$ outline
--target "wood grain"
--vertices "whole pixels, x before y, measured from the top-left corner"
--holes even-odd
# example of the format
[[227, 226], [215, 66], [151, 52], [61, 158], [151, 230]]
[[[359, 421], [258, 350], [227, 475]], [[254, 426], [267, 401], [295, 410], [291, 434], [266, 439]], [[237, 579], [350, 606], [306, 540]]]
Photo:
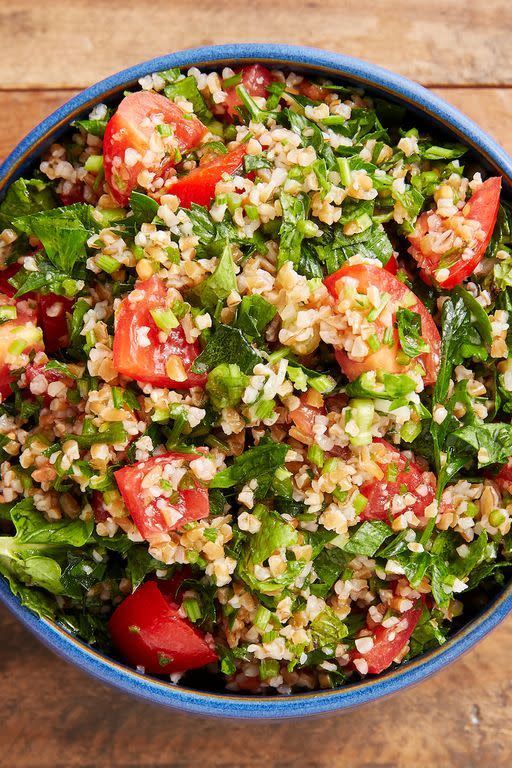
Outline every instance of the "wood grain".
[[3, 87], [12, 88], [57, 87], [82, 87], [134, 63], [186, 47], [236, 41], [281, 42], [310, 45], [358, 56], [429, 84], [512, 84], [512, 58], [510, 54], [510, 31], [512, 27], [512, 5], [509, 0], [480, 0], [470, 3], [465, 0], [392, 0], [279, 0], [259, 0], [242, 3], [243, 13], [233, 0], [155, 0], [146, 3], [139, 0], [9, 0], [0, 3], [0, 28], [3, 32], [0, 50], [0, 69]]
[[[255, 768], [503, 768], [512, 766], [512, 667], [509, 650], [512, 642], [512, 617], [459, 662], [415, 688], [352, 713], [300, 723], [230, 723], [194, 718], [150, 706], [102, 685], [53, 656], [0, 606], [0, 766], [23, 768]], [[135, 62], [187, 46], [245, 40], [307, 44], [340, 51], [370, 60], [436, 87], [436, 92], [474, 119], [512, 153], [512, 58], [510, 54], [511, 0], [429, 0], [301, 0], [254, 0], [243, 4], [243, 13], [233, 13], [234, 3], [223, 0], [111, 0], [0, 0], [0, 70], [3, 78], [0, 87], [0, 160], [30, 128], [82, 87]]]
[[[440, 96], [464, 112], [501, 143], [503, 147], [512, 153], [512, 90], [504, 88], [451, 88], [432, 89]], [[40, 121], [73, 95], [76, 91], [51, 90], [37, 91], [0, 91], [0, 113], [2, 117], [2, 129], [0, 133], [0, 159], [4, 158], [24, 135]]]
[[512, 686], [509, 650], [512, 639], [512, 621], [507, 622], [462, 659], [433, 678], [408, 691], [356, 711], [303, 723], [287, 722], [269, 724], [225, 722], [187, 716], [154, 707], [103, 686], [51, 654], [0, 607], [2, 650], [0, 657], [0, 704], [2, 715], [2, 754], [10, 757], [9, 765], [18, 768], [95, 768], [109, 766], [117, 768], [254, 768], [427, 768], [510, 768], [512, 753]]

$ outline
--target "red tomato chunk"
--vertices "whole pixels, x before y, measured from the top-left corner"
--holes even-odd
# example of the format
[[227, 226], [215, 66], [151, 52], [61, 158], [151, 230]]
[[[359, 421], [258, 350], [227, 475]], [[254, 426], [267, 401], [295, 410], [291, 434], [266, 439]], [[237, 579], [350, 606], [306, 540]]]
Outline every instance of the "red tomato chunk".
[[412, 512], [420, 522], [425, 519], [425, 509], [434, 501], [436, 484], [433, 473], [421, 469], [416, 462], [407, 458], [390, 444], [383, 440], [376, 440], [386, 451], [386, 462], [376, 460], [384, 475], [383, 479], [366, 483], [361, 486], [360, 492], [369, 501], [361, 513], [361, 520], [390, 520], [405, 512]]
[[[241, 82], [251, 97], [261, 97], [266, 98], [268, 94], [268, 86], [272, 80], [272, 76], [269, 70], [265, 67], [259, 64], [255, 64], [242, 68], [241, 73]], [[228, 113], [232, 118], [238, 115], [236, 108], [243, 104], [236, 90], [237, 86], [234, 85], [227, 88], [227, 96], [224, 102], [224, 105]]]
[[124, 501], [136, 526], [143, 537], [148, 540], [182, 527], [185, 523], [206, 518], [209, 514], [209, 506], [208, 491], [195, 482], [192, 487], [181, 490], [177, 489], [176, 476], [182, 477], [190, 462], [197, 457], [193, 454], [169, 453], [118, 469], [114, 474], [116, 481]]
[[[382, 297], [387, 296], [387, 303], [374, 321], [376, 341], [379, 347], [376, 351], [371, 351], [362, 360], [356, 359], [343, 349], [335, 350], [336, 359], [345, 374], [351, 381], [366, 371], [384, 371], [390, 373], [404, 373], [419, 362], [425, 371], [423, 376], [425, 384], [431, 384], [435, 382], [440, 363], [440, 352], [441, 342], [439, 332], [430, 314], [424, 305], [406, 285], [385, 269], [370, 264], [346, 265], [323, 281], [335, 300], [335, 311], [346, 292], [357, 286], [357, 293], [363, 296], [367, 295], [370, 289], [377, 289]], [[397, 357], [400, 350], [398, 332], [395, 326], [396, 311], [400, 307], [404, 307], [420, 315], [422, 336], [429, 346], [429, 351], [410, 361], [402, 364]], [[371, 320], [371, 311], [366, 310], [365, 319]], [[390, 342], [385, 341], [386, 332], [390, 334]]]
[[[147, 382], [155, 386], [177, 389], [189, 389], [196, 386], [204, 386], [207, 377], [191, 373], [190, 368], [200, 351], [198, 343], [187, 343], [182, 327], [178, 326], [170, 331], [165, 340], [161, 340], [162, 331], [157, 327], [150, 310], [166, 309], [166, 290], [162, 280], [155, 276], [148, 280], [136, 284], [136, 293], [129, 294], [121, 303], [118, 313], [114, 336], [113, 351], [114, 366], [118, 372], [136, 381]], [[172, 368], [181, 376], [174, 379], [168, 374], [171, 362]]]
[[[131, 193], [138, 184], [139, 173], [144, 169], [165, 179], [168, 169], [175, 165], [177, 149], [181, 154], [197, 146], [207, 131], [206, 127], [195, 117], [191, 115], [186, 116], [181, 108], [162, 95], [152, 92], [143, 91], [126, 95], [106, 127], [103, 143], [105, 177], [114, 198], [119, 205], [126, 206]], [[157, 125], [170, 125], [173, 131], [167, 145], [158, 132]]]
[[243, 144], [227, 154], [220, 155], [204, 164], [199, 166], [186, 175], [177, 180], [170, 188], [170, 194], [176, 195], [179, 199], [182, 207], [190, 208], [193, 203], [208, 207], [215, 196], [215, 189], [218, 182], [223, 178], [224, 174], [233, 175], [241, 168], [243, 159], [247, 152], [247, 145]]
[[169, 674], [199, 668], [217, 660], [217, 655], [207, 642], [204, 635], [179, 613], [179, 606], [165, 597], [157, 582], [149, 581], [140, 586], [117, 607], [108, 623], [113, 643], [127, 662], [136, 667], [142, 667], [146, 673], [157, 674]]
[[[501, 188], [501, 177], [491, 177], [485, 181], [469, 200], [460, 213], [452, 217], [444, 218], [433, 211], [424, 212], [417, 220], [414, 232], [408, 237], [411, 244], [409, 251], [416, 261], [426, 282], [434, 280], [443, 288], [452, 288], [471, 275], [484, 256], [495, 226], [498, 214]], [[462, 243], [457, 245], [457, 238]]]
[[397, 624], [388, 628], [378, 625], [374, 631], [372, 639], [374, 644], [369, 651], [362, 653], [356, 650], [351, 655], [351, 662], [360, 659], [366, 661], [368, 674], [378, 674], [388, 668], [404, 649], [410, 638], [418, 622], [422, 612], [422, 606], [405, 612], [400, 616]]

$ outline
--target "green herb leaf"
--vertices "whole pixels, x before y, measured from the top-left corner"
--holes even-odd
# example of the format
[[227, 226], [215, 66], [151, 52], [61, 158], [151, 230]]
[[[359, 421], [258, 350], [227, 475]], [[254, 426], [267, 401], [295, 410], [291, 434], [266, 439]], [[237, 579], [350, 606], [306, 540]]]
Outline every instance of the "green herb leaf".
[[278, 468], [283, 466], [288, 449], [286, 444], [267, 442], [251, 448], [235, 458], [231, 465], [217, 474], [210, 483], [210, 488], [227, 488], [243, 484], [254, 478], [260, 479], [266, 475], [273, 474]]
[[196, 80], [193, 76], [189, 76], [182, 79], [179, 79], [169, 83], [164, 90], [165, 94], [169, 99], [174, 100], [178, 96], [192, 103], [195, 115], [203, 122], [208, 123], [212, 118], [212, 114], [207, 105], [197, 86]]
[[220, 324], [208, 341], [206, 346], [191, 366], [191, 371], [195, 373], [205, 373], [223, 363], [232, 364], [237, 364], [243, 373], [251, 374], [256, 364], [261, 361], [261, 357], [248, 341], [244, 335], [239, 329]]
[[357, 555], [364, 555], [370, 557], [374, 555], [388, 538], [393, 535], [393, 532], [387, 524], [379, 520], [365, 521], [352, 533], [350, 533], [350, 538], [343, 548], [344, 551]]
[[28, 179], [20, 178], [10, 186], [0, 206], [0, 231], [13, 225], [14, 219], [54, 208], [56, 204], [56, 199], [49, 183], [39, 179]]
[[260, 338], [267, 325], [271, 322], [277, 313], [277, 309], [257, 293], [249, 296], [244, 296], [238, 308], [236, 321], [236, 325], [248, 338], [253, 339]]
[[29, 235], [37, 237], [42, 243], [47, 256], [51, 263], [65, 274], [70, 275], [76, 262], [86, 258], [85, 244], [95, 227], [92, 215], [92, 206], [79, 203], [71, 205], [15, 218], [13, 223], [15, 227]]

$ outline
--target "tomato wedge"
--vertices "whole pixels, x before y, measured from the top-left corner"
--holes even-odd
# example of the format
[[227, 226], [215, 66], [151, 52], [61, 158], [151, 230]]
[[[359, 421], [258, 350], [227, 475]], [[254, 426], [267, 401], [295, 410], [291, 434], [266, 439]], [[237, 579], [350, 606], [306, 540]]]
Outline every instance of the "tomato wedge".
[[[182, 527], [185, 523], [206, 518], [209, 514], [209, 505], [208, 490], [195, 483], [194, 487], [181, 490], [169, 490], [175, 486], [176, 471], [197, 457], [193, 454], [167, 453], [117, 470], [114, 474], [119, 490], [134, 522], [142, 536], [148, 540]], [[161, 489], [159, 495], [155, 490]]]
[[109, 629], [114, 644], [125, 660], [135, 667], [142, 667], [146, 673], [159, 675], [185, 671], [198, 668], [217, 660], [217, 655], [207, 643], [204, 634], [179, 614], [179, 606], [166, 598], [156, 581], [149, 581], [141, 585], [116, 608], [109, 621]]
[[[178, 149], [182, 152], [188, 151], [198, 145], [207, 131], [206, 127], [195, 117], [190, 115], [186, 116], [181, 108], [160, 94], [147, 91], [140, 91], [126, 96], [106, 126], [103, 143], [105, 177], [113, 197], [119, 205], [126, 206], [131, 192], [136, 187], [139, 173], [144, 168], [158, 175], [165, 175], [165, 171], [174, 164], [174, 159], [161, 148], [162, 142], [158, 140], [157, 123], [163, 123], [172, 126]], [[148, 150], [153, 156], [147, 157]]]
[[215, 189], [217, 184], [222, 178], [224, 174], [233, 175], [242, 167], [243, 159], [247, 152], [247, 145], [243, 144], [226, 154], [218, 156], [204, 164], [199, 166], [186, 175], [177, 180], [170, 188], [170, 193], [176, 195], [180, 200], [182, 207], [190, 208], [193, 203], [208, 207], [215, 195]]
[[[501, 177], [491, 177], [476, 191], [462, 210], [462, 216], [444, 219], [431, 211], [424, 212], [417, 220], [414, 232], [408, 238], [411, 244], [409, 251], [418, 264], [426, 281], [434, 280], [441, 288], [452, 288], [471, 275], [484, 256], [495, 226], [499, 209], [501, 186]], [[462, 225], [464, 220], [477, 222], [480, 226], [480, 230], [469, 245], [470, 253], [468, 258], [463, 257], [463, 247], [458, 248], [455, 253], [449, 252], [443, 255], [434, 251], [432, 245], [432, 236], [454, 230], [454, 221], [462, 220], [457, 224]], [[447, 274], [441, 279], [441, 270]]]
[[360, 489], [360, 493], [367, 499], [367, 504], [360, 516], [362, 520], [380, 520], [387, 521], [392, 519], [406, 511], [412, 511], [419, 520], [424, 520], [425, 509], [434, 501], [436, 488], [435, 477], [432, 472], [424, 471], [412, 460], [408, 459], [385, 440], [378, 439], [373, 441], [382, 445], [386, 450], [386, 462], [377, 462], [384, 474], [384, 478], [363, 484]]
[[378, 625], [373, 634], [373, 647], [364, 654], [356, 650], [351, 653], [351, 661], [358, 659], [364, 659], [368, 666], [368, 673], [379, 674], [390, 666], [396, 657], [401, 653], [408, 642], [420, 618], [422, 611], [422, 606], [408, 610], [399, 616], [399, 623], [389, 628]]
[[[114, 366], [118, 372], [134, 380], [149, 383], [155, 386], [177, 389], [187, 389], [197, 386], [204, 386], [207, 377], [191, 373], [189, 369], [200, 352], [199, 344], [187, 342], [182, 327], [178, 326], [170, 331], [165, 341], [160, 340], [160, 331], [151, 314], [151, 310], [166, 308], [166, 290], [162, 280], [155, 276], [148, 280], [136, 284], [138, 301], [131, 300], [132, 293], [122, 300], [118, 313], [114, 336], [113, 351]], [[178, 381], [169, 377], [166, 368], [171, 357], [181, 362], [184, 370], [183, 379]]]
[[[374, 352], [369, 352], [363, 360], [354, 359], [344, 349], [335, 349], [335, 356], [342, 370], [350, 380], [354, 380], [362, 373], [372, 370], [379, 370], [391, 373], [404, 373], [419, 361], [426, 372], [423, 377], [425, 384], [431, 384], [435, 382], [439, 368], [441, 342], [439, 332], [434, 321], [425, 306], [406, 286], [392, 274], [383, 268], [367, 263], [344, 266], [324, 280], [325, 285], [336, 300], [335, 309], [341, 299], [356, 285], [358, 295], [367, 295], [369, 288], [378, 289], [381, 296], [388, 295], [387, 303], [374, 321], [375, 331], [380, 347]], [[402, 364], [396, 358], [400, 350], [398, 332], [395, 326], [395, 314], [400, 305], [420, 315], [422, 335], [423, 339], [429, 344], [430, 350], [409, 362]], [[360, 305], [356, 303], [350, 310], [359, 310], [368, 317], [370, 309], [360, 310]], [[386, 330], [390, 335], [390, 343], [384, 343]]]
[[[262, 97], [266, 98], [268, 94], [268, 86], [272, 80], [271, 72], [267, 68], [260, 64], [256, 64], [241, 68], [241, 72], [242, 78], [240, 84], [244, 86], [250, 96]], [[242, 102], [236, 91], [237, 86], [235, 85], [226, 89], [227, 96], [224, 102], [224, 105], [228, 113], [232, 118], [238, 115], [236, 108], [242, 105]]]

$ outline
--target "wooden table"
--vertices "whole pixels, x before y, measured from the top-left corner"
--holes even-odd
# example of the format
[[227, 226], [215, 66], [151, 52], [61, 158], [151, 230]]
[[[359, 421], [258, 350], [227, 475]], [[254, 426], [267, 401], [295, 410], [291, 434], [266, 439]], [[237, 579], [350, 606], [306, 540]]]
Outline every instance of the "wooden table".
[[[152, 707], [102, 686], [52, 655], [0, 608], [0, 764], [17, 768], [104, 768], [196, 767], [345, 768], [509, 768], [512, 761], [512, 681], [509, 649], [512, 638], [512, 619], [507, 621], [473, 651], [434, 678], [398, 696], [345, 715], [295, 724], [231, 724], [192, 718]], [[511, 0], [420, 0], [292, 0], [239, 2], [242, 12], [234, 12], [233, 0], [109, 0], [1, 0], [0, 5], [0, 71], [1, 157], [5, 156], [23, 134], [71, 94], [106, 75], [137, 62], [181, 47], [232, 41], [255, 41], [301, 43], [357, 55], [421, 81], [471, 116], [512, 152], [512, 57], [510, 53], [512, 14]]]

